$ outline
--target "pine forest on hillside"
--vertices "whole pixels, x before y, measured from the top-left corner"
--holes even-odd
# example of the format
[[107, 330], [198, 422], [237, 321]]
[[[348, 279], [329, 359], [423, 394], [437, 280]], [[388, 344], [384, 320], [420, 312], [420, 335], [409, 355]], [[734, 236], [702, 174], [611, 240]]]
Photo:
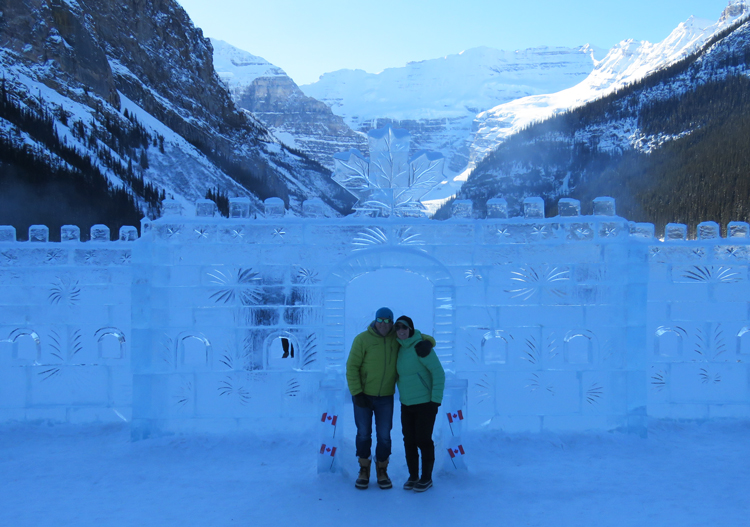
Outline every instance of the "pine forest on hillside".
[[[138, 203], [144, 203], [149, 214], [158, 215], [165, 193], [144, 180], [140, 169], [148, 167], [148, 148], [161, 146], [164, 138], [152, 137], [132, 116], [101, 116], [105, 125], [88, 127], [61, 108], [53, 115], [31, 98], [20, 101], [3, 80], [0, 92], [0, 118], [10, 123], [0, 137], [0, 224], [14, 225], [19, 240], [26, 240], [29, 226], [39, 224], [48, 226], [50, 240], [59, 241], [61, 225], [77, 225], [81, 230], [81, 239], [86, 240], [92, 224], [105, 224], [110, 228], [111, 236], [116, 239], [120, 226], [131, 225], [139, 228], [143, 215]], [[66, 138], [60, 139], [55, 122], [69, 126], [74, 137], [89, 149], [83, 153], [68, 144]], [[90, 155], [91, 149], [96, 152], [99, 161], [128, 185], [114, 187]], [[123, 166], [121, 159], [130, 159], [127, 166]]]
[[[548, 215], [557, 215], [557, 201], [564, 196], [579, 199], [584, 213], [591, 213], [591, 202], [597, 196], [611, 196], [617, 200], [617, 214], [633, 221], [654, 223], [658, 235], [667, 223], [686, 223], [693, 232], [701, 221], [715, 221], [725, 226], [729, 221], [750, 221], [750, 80], [744, 73], [750, 69], [750, 47], [747, 43], [748, 23], [735, 25], [717, 36], [700, 51], [642, 80], [601, 99], [533, 125], [510, 138], [478, 165], [458, 195], [458, 199], [471, 199], [481, 216], [487, 198], [506, 197], [512, 210], [518, 211], [524, 197], [539, 196], [545, 197]], [[642, 150], [605, 147], [609, 129], [630, 121], [644, 137], [656, 138], [656, 145]], [[708, 61], [702, 53], [738, 29], [745, 32], [737, 39], [742, 45], [719, 50], [716, 57]], [[688, 90], [674, 89], [680, 81], [684, 87], [686, 77], [693, 82]], [[436, 213], [436, 218], [447, 218], [449, 203]]]

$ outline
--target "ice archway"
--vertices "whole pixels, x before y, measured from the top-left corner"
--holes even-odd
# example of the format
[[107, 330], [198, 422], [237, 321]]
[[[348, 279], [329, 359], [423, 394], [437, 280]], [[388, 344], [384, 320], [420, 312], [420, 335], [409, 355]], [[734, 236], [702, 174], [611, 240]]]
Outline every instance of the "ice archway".
[[[325, 283], [324, 308], [326, 352], [329, 365], [340, 365], [345, 361], [351, 340], [359, 327], [361, 332], [371, 320], [375, 309], [392, 294], [392, 301], [384, 304], [392, 308], [396, 317], [407, 312], [420, 314], [412, 317], [417, 325], [434, 334], [437, 341], [437, 351], [445, 363], [453, 360], [454, 312], [453, 308], [455, 292], [452, 276], [440, 262], [418, 250], [402, 248], [364, 250], [344, 259], [331, 273]], [[380, 295], [371, 300], [367, 299], [356, 300], [353, 290], [357, 293]], [[415, 301], [402, 288], [411, 285], [418, 289], [413, 296], [419, 299]], [[394, 279], [394, 284], [377, 280], [376, 275], [385, 273], [386, 279]], [[420, 302], [431, 297], [431, 304], [421, 309]], [[371, 274], [373, 279], [366, 279]]]

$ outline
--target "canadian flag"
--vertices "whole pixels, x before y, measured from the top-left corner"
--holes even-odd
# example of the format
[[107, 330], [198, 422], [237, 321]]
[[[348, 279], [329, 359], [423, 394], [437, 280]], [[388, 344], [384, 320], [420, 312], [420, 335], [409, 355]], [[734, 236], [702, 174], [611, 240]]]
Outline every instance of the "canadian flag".
[[457, 456], [462, 456], [466, 454], [462, 445], [459, 445], [453, 448], [448, 448], [448, 451], [451, 458], [455, 458]]
[[335, 457], [336, 447], [331, 447], [324, 444], [323, 443], [320, 449], [320, 454], [322, 455], [326, 455], [331, 457]]
[[334, 426], [336, 426], [337, 419], [337, 415], [331, 415], [326, 412], [322, 414], [321, 422], [330, 424]]
[[455, 421], [453, 420], [457, 420], [459, 421], [464, 419], [463, 415], [461, 410], [457, 410], [456, 412], [448, 412], [447, 415], [448, 420], [451, 424]]

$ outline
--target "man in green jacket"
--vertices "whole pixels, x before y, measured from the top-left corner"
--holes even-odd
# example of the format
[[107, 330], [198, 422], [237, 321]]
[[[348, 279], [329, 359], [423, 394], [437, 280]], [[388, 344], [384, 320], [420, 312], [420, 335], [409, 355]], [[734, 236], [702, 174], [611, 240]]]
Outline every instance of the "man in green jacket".
[[[380, 488], [387, 489], [392, 487], [392, 483], [387, 474], [387, 469], [391, 448], [390, 432], [392, 428], [396, 379], [396, 368], [399, 346], [393, 327], [393, 313], [389, 308], [384, 307], [377, 310], [375, 319], [366, 330], [355, 337], [347, 362], [346, 375], [354, 406], [354, 416], [357, 433], [355, 443], [360, 469], [355, 485], [358, 489], [366, 489], [369, 484], [371, 462], [372, 432], [372, 421], [374, 415], [377, 441], [375, 453], [377, 480]], [[422, 336], [434, 346], [435, 341], [429, 335]]]
[[391, 450], [390, 432], [392, 427], [398, 346], [395, 334], [392, 330], [393, 322], [393, 313], [389, 308], [384, 307], [377, 310], [375, 319], [366, 330], [355, 337], [347, 362], [346, 375], [354, 406], [354, 416], [357, 432], [355, 443], [360, 469], [355, 485], [358, 489], [366, 489], [369, 484], [372, 438], [372, 420], [374, 415], [377, 441], [375, 454], [378, 484], [382, 488], [391, 488], [392, 484], [386, 471]]

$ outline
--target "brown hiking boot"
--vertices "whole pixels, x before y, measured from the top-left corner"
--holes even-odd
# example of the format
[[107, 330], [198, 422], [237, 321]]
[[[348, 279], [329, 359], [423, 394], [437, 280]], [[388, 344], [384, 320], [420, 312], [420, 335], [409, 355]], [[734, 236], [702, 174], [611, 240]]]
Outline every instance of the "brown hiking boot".
[[376, 466], [377, 480], [378, 484], [381, 489], [387, 489], [392, 488], [392, 483], [390, 479], [387, 474], [388, 460], [387, 458], [385, 461], [380, 461], [376, 462]]
[[357, 479], [355, 483], [355, 487], [359, 489], [367, 489], [369, 484], [370, 472], [371, 464], [371, 460], [366, 458], [359, 458], [360, 470]]

